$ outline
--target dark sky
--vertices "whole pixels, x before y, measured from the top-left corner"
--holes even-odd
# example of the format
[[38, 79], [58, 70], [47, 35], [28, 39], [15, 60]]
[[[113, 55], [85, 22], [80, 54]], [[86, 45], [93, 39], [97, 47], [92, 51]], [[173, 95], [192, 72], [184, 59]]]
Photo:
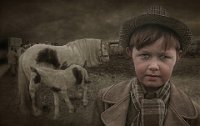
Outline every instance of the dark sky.
[[157, 5], [161, 5], [166, 8], [169, 12], [171, 16], [176, 17], [183, 21], [191, 28], [194, 35], [200, 35], [200, 3], [196, 0], [130, 0], [11, 0], [1, 0], [0, 5], [0, 38], [11, 37], [19, 37], [25, 40], [35, 41], [39, 42], [50, 41], [59, 42], [70, 41], [75, 39], [88, 37], [106, 39], [118, 39], [118, 32], [119, 28], [123, 21], [140, 13], [150, 5], [156, 4]]

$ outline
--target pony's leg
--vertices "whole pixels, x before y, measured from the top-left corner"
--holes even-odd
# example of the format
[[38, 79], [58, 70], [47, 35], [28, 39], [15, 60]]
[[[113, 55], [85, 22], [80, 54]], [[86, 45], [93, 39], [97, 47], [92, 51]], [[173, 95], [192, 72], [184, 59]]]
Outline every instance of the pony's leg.
[[69, 113], [74, 113], [74, 107], [71, 102], [68, 96], [67, 90], [63, 90], [62, 89], [61, 94], [64, 99], [64, 100], [66, 103], [69, 109]]
[[30, 101], [28, 89], [28, 84], [26, 83], [30, 83], [26, 80], [26, 78], [21, 77], [21, 75], [22, 73], [19, 74], [17, 75], [20, 76], [20, 77], [18, 77], [18, 84], [19, 100], [19, 108], [22, 113], [23, 114], [28, 115], [26, 114], [30, 114], [30, 109], [28, 105], [30, 105]]
[[29, 88], [28, 84], [29, 86], [29, 82], [27, 78], [26, 77], [21, 64], [22, 57], [21, 56], [19, 60], [18, 75], [18, 86], [19, 102], [19, 108], [22, 113], [22, 114], [26, 115], [30, 114], [30, 108], [31, 102], [28, 89]]
[[35, 94], [39, 87], [40, 83], [34, 83], [33, 79], [32, 77], [29, 85], [29, 93], [31, 97], [32, 101], [32, 105], [33, 113], [36, 117], [37, 116], [41, 115], [42, 111], [38, 108], [36, 107], [36, 103]]
[[54, 98], [54, 108], [55, 106], [54, 115], [54, 119], [57, 119], [59, 116], [59, 98], [58, 94], [59, 93], [53, 92]]
[[88, 91], [87, 85], [84, 85], [83, 88], [83, 104], [85, 107], [88, 103], [87, 93]]

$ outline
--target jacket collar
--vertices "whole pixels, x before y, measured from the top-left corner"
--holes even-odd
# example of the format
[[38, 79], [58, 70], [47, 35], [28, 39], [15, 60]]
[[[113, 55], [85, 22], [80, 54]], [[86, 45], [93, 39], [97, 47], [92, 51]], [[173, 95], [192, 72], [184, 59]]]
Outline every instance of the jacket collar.
[[[125, 125], [126, 121], [126, 117], [130, 100], [130, 92], [133, 79], [129, 81], [125, 81], [112, 86], [103, 94], [102, 101], [108, 103], [113, 104], [110, 108], [106, 109], [101, 115], [101, 117], [103, 121], [106, 126], [120, 126]], [[171, 90], [169, 106], [170, 111], [169, 113], [174, 115], [181, 116], [188, 119], [192, 119], [197, 118], [198, 114], [197, 111], [193, 105], [192, 101], [190, 100], [188, 96], [187, 96], [182, 92], [176, 88], [172, 83], [171, 85]], [[167, 117], [166, 121], [167, 123], [167, 120], [171, 120], [171, 117]], [[179, 120], [181, 119], [179, 118], [178, 118]]]
[[130, 93], [132, 86], [132, 82], [135, 80], [131, 79], [133, 80], [125, 81], [124, 81], [120, 83], [113, 85], [104, 93], [102, 99], [104, 102], [111, 103], [117, 103], [121, 101], [131, 94]]

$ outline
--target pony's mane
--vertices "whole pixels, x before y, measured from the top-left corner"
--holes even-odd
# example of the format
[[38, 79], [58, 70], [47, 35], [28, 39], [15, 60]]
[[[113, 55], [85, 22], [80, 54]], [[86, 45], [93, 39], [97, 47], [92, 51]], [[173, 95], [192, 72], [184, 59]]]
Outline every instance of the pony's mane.
[[90, 66], [96, 65], [94, 64], [99, 64], [99, 60], [98, 58], [99, 54], [99, 50], [101, 47], [101, 39], [80, 39], [73, 41], [66, 44], [65, 46], [71, 47], [73, 51], [74, 46], [75, 47], [78, 49], [79, 53], [84, 60], [88, 60], [87, 61]]

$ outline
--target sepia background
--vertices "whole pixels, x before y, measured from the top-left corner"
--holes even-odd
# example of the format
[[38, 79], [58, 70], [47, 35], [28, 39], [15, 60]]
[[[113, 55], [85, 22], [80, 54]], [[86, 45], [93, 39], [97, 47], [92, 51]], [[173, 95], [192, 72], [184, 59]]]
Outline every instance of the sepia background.
[[1, 0], [0, 7], [1, 5], [1, 12], [0, 16], [1, 29], [0, 33], [1, 37], [8, 37], [12, 36], [19, 37], [23, 38], [24, 40], [41, 41], [53, 41], [64, 42], [73, 40], [78, 38], [91, 37], [103, 39], [118, 39], [118, 32], [119, 28], [123, 21], [129, 18], [139, 14], [143, 12], [148, 6], [153, 5], [161, 5], [167, 9], [171, 16], [178, 18], [183, 21], [191, 28], [194, 35], [199, 35], [200, 31], [200, 23], [199, 8], [200, 2], [196, 0], [134, 0]]
[[[178, 18], [186, 23], [191, 28], [193, 35], [193, 40], [200, 40], [200, 1], [196, 0], [0, 0], [0, 43], [5, 39], [12, 37], [22, 38], [23, 43], [40, 43], [55, 42], [61, 45], [74, 40], [84, 38], [95, 38], [105, 40], [117, 40], [120, 26], [124, 21], [141, 13], [147, 9], [149, 5], [161, 5], [166, 8], [172, 17]], [[77, 109], [75, 114], [69, 114], [65, 103], [61, 101], [61, 116], [58, 120], [53, 120], [52, 94], [49, 94], [48, 90], [44, 89], [43, 92], [47, 92], [50, 96], [48, 103], [50, 107], [50, 110], [39, 117], [26, 117], [20, 114], [18, 106], [19, 104], [17, 82], [17, 76], [13, 77], [7, 72], [2, 73], [6, 67], [5, 62], [0, 64], [0, 125], [3, 126], [54, 126], [61, 125], [69, 126], [90, 125], [92, 118], [92, 111], [94, 108], [93, 104], [97, 93], [100, 89], [130, 78], [134, 76], [134, 70], [131, 62], [125, 55], [116, 55], [111, 57], [111, 61], [94, 68], [88, 68], [89, 75], [92, 82], [89, 86], [89, 91], [88, 95], [89, 99], [89, 104], [87, 107], [83, 107], [79, 101], [73, 101], [73, 103]], [[176, 86], [188, 94], [196, 102], [200, 103], [200, 55], [193, 56], [185, 56], [179, 61], [175, 69], [172, 79]]]

